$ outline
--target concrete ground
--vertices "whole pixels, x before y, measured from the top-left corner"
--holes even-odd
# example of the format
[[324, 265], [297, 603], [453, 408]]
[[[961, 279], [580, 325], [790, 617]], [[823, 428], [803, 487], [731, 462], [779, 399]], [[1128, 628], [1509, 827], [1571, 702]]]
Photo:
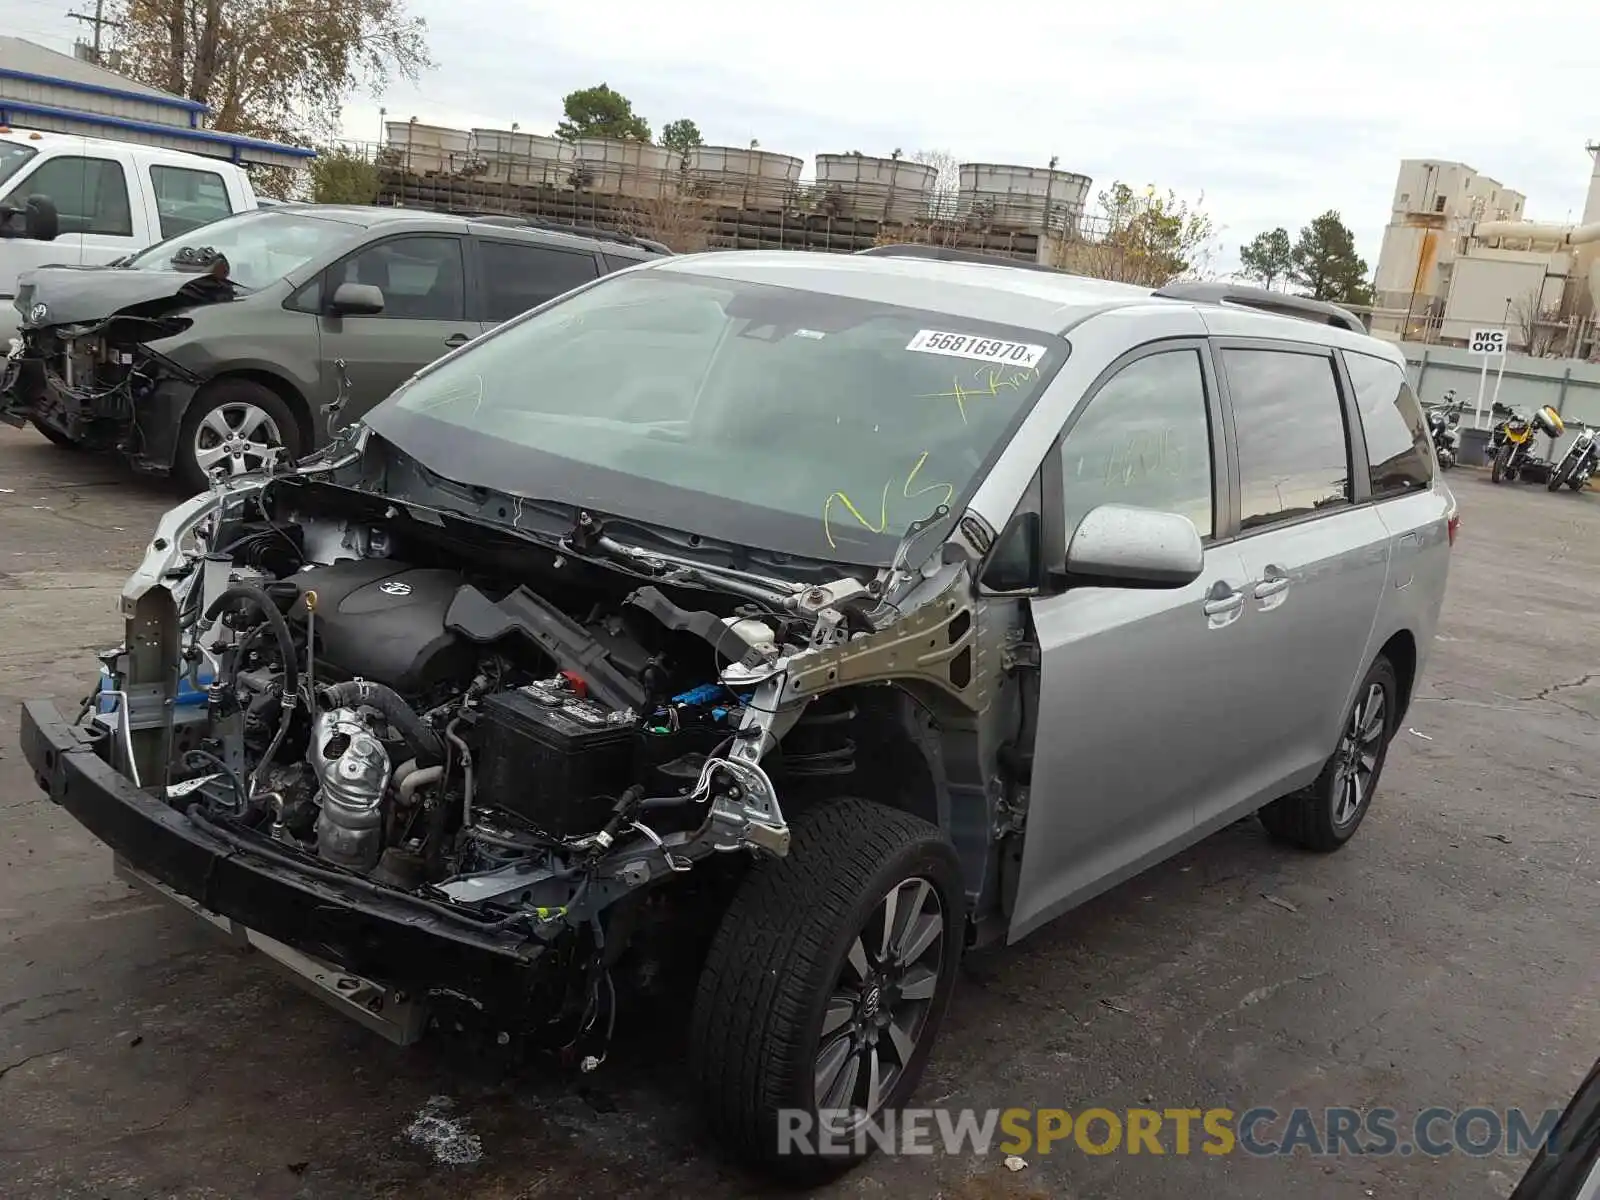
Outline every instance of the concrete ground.
[[[1444, 621], [1431, 667], [1391, 755], [1380, 798], [1354, 845], [1334, 857], [1306, 857], [1269, 844], [1254, 821], [1236, 825], [1011, 949], [972, 956], [920, 1101], [958, 1107], [1390, 1106], [1407, 1115], [1431, 1105], [1561, 1106], [1600, 1048], [1600, 876], [1596, 864], [1600, 690], [1600, 496], [1557, 494], [1461, 470], [1452, 478], [1465, 514]], [[0, 426], [0, 988], [0, 1194], [9, 1197], [643, 1197], [752, 1195], [758, 1185], [717, 1161], [682, 1098], [677, 1022], [634, 1034], [584, 1089], [499, 1074], [447, 1044], [397, 1050], [326, 1010], [262, 965], [215, 944], [196, 923], [113, 880], [107, 851], [37, 793], [15, 746], [15, 703], [27, 696], [81, 697], [92, 679], [91, 651], [120, 638], [113, 597], [171, 491]], [[1505, 1197], [1524, 1164], [1507, 1158], [1095, 1157], [1061, 1149], [1014, 1172], [990, 1157], [877, 1159], [825, 1193], [836, 1196], [1055, 1197]]]

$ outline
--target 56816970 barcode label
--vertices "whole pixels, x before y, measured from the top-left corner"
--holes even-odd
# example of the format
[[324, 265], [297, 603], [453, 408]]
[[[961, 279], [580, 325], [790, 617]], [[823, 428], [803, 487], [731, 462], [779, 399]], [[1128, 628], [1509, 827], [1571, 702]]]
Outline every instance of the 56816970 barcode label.
[[910, 351], [943, 355], [995, 363], [1027, 369], [1036, 366], [1046, 352], [1045, 346], [945, 331], [924, 329], [917, 332], [905, 349]]

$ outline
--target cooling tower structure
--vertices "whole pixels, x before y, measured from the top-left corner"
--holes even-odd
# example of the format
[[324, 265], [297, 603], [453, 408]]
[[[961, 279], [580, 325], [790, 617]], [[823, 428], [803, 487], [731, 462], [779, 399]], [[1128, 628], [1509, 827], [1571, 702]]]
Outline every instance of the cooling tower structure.
[[853, 154], [816, 156], [816, 183], [823, 202], [834, 217], [889, 221], [911, 221], [927, 217], [938, 173], [934, 167], [897, 158], [882, 158]]
[[690, 150], [684, 171], [696, 197], [712, 204], [734, 207], [764, 209], [785, 207], [795, 192], [804, 164], [803, 158], [758, 150], [716, 146], [701, 146]]
[[1089, 176], [1064, 171], [1007, 164], [967, 163], [959, 166], [960, 185], [958, 207], [964, 217], [996, 227], [1031, 231], [1045, 230], [1064, 237], [1077, 234], [1092, 183]]

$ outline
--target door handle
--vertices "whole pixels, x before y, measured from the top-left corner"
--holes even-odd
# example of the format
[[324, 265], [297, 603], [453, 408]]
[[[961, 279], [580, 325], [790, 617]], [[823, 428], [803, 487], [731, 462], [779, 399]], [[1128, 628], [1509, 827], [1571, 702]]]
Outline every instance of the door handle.
[[472, 339], [467, 334], [461, 333], [457, 333], [450, 336], [445, 339], [445, 345], [450, 348], [458, 348]]
[[1270, 565], [1265, 569], [1263, 578], [1254, 584], [1252, 595], [1258, 599], [1264, 599], [1281, 594], [1289, 588], [1291, 581], [1290, 577], [1275, 566]]
[[1218, 580], [1208, 593], [1203, 608], [1208, 617], [1222, 617], [1234, 615], [1243, 610], [1244, 596], [1242, 590], [1234, 589], [1226, 581]]

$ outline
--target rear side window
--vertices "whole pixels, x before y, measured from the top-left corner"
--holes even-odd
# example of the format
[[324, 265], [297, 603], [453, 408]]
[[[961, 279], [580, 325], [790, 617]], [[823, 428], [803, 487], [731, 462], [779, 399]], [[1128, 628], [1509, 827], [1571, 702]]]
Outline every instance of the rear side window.
[[56, 157], [43, 162], [32, 174], [20, 182], [3, 203], [22, 208], [27, 196], [41, 194], [52, 200], [58, 212], [60, 232], [131, 237], [133, 232], [128, 191], [121, 163], [108, 159], [75, 155]]
[[598, 270], [592, 253], [561, 250], [533, 244], [480, 240], [479, 256], [482, 266], [485, 320], [498, 323], [508, 320], [597, 277]]
[[602, 254], [607, 272], [617, 271], [638, 264], [641, 259], [610, 254]]
[[1427, 488], [1433, 480], [1434, 462], [1424, 413], [1406, 378], [1402, 369], [1391, 361], [1363, 353], [1346, 351], [1343, 356], [1353, 385], [1367, 445], [1371, 491], [1376, 500]]
[[1241, 485], [1241, 530], [1248, 531], [1350, 502], [1349, 458], [1344, 417], [1332, 357], [1326, 353], [1230, 348], [1222, 351], [1234, 418]]
[[162, 239], [175, 237], [231, 214], [232, 210], [224, 181], [221, 175], [215, 172], [157, 164], [150, 167], [150, 176], [156, 199]]

